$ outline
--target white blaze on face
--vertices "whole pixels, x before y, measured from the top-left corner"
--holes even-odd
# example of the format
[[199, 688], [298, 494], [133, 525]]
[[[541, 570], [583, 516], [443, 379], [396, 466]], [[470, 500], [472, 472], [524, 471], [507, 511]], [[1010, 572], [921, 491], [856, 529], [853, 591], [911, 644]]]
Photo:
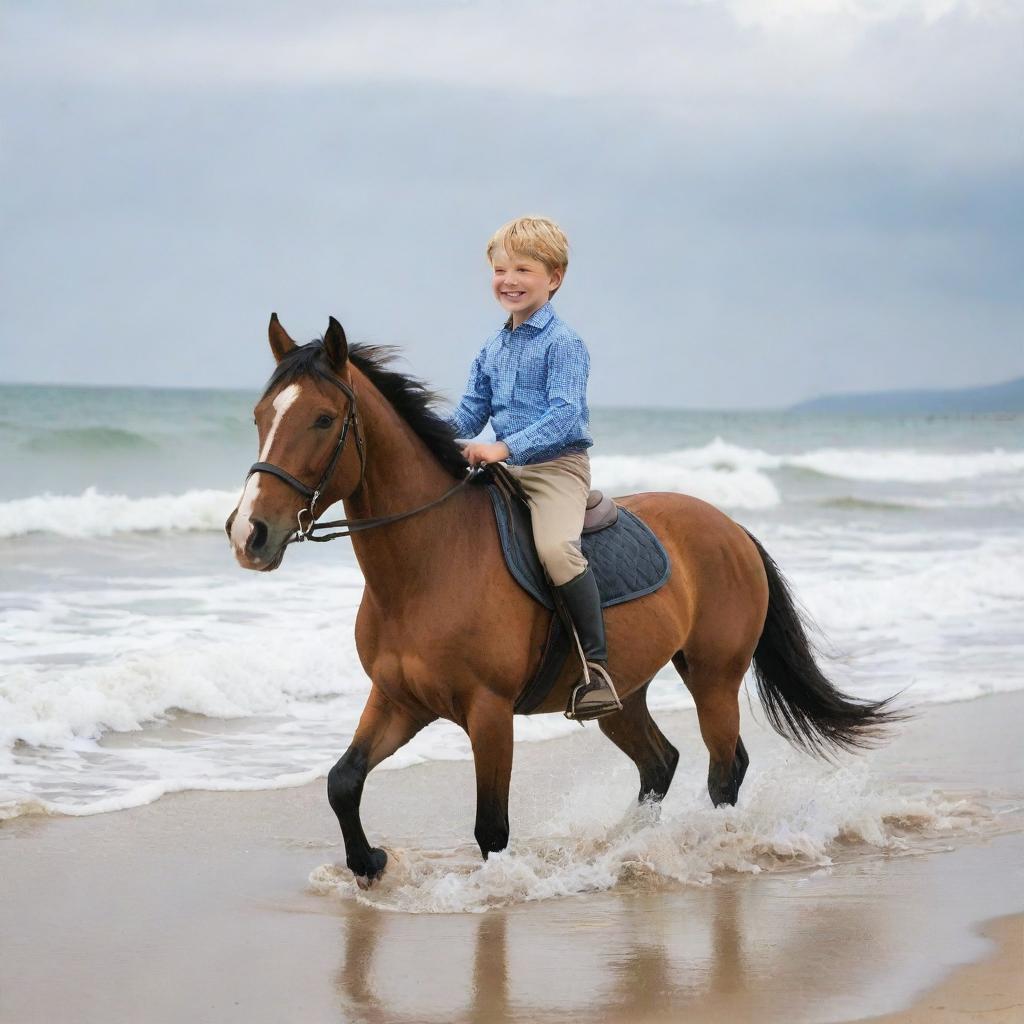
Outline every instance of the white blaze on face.
[[[243, 551], [252, 530], [251, 515], [259, 493], [262, 474], [254, 473], [247, 481], [243, 490], [231, 531], [231, 540], [236, 550]], [[300, 384], [294, 383], [282, 390], [273, 401], [274, 418], [272, 424], [260, 453], [258, 461], [268, 461], [277, 432], [285, 414], [298, 398], [300, 393]]]

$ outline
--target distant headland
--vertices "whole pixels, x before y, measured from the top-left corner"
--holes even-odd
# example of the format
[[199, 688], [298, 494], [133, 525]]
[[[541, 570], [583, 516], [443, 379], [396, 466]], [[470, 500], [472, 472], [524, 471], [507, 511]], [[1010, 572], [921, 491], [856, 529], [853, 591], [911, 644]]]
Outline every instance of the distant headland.
[[817, 397], [792, 406], [790, 411], [823, 413], [894, 414], [932, 414], [1024, 412], [1024, 376], [998, 384], [961, 389], [937, 390], [901, 390], [855, 393], [841, 393]]

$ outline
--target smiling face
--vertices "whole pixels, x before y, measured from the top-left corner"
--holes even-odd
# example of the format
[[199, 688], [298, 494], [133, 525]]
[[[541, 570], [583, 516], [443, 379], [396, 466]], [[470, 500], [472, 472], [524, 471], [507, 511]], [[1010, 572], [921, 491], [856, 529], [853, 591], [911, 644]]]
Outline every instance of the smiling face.
[[564, 273], [562, 267], [551, 270], [539, 260], [519, 254], [507, 254], [503, 248], [496, 248], [491, 257], [493, 294], [502, 307], [512, 315], [514, 325], [522, 323], [545, 304], [561, 283]]

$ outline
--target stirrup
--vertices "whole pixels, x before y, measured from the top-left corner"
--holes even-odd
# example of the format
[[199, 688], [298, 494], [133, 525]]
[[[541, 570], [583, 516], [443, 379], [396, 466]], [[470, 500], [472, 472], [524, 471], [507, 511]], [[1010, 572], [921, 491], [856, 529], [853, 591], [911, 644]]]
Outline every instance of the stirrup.
[[[568, 707], [564, 713], [566, 718], [582, 723], [622, 710], [622, 704], [610, 675], [602, 665], [595, 662], [584, 662], [584, 678], [572, 691]], [[589, 701], [585, 700], [589, 694], [595, 694], [595, 699]], [[610, 692], [611, 699], [603, 695]]]

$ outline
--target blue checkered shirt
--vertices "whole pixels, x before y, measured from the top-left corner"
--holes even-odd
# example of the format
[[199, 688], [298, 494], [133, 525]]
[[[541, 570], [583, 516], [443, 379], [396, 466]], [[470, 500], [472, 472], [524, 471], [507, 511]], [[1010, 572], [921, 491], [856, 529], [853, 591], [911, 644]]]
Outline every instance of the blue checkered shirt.
[[464, 395], [449, 419], [459, 438], [474, 438], [490, 419], [497, 439], [509, 447], [511, 464], [524, 465], [551, 460], [571, 450], [584, 450], [592, 446], [586, 393], [589, 369], [589, 354], [582, 340], [555, 312], [549, 301], [513, 331], [510, 320], [487, 340], [472, 365]]

